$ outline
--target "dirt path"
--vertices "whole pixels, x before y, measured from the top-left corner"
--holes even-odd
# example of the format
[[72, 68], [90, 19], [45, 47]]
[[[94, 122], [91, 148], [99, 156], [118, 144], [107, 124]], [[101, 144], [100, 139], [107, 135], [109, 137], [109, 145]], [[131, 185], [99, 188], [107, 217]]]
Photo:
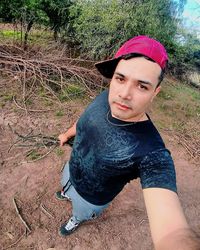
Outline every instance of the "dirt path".
[[[55, 199], [54, 196], [55, 191], [59, 189], [60, 171], [62, 165], [69, 157], [71, 148], [66, 146], [64, 155], [59, 156], [55, 153], [51, 154], [43, 160], [32, 163], [26, 163], [23, 156], [25, 150], [13, 147], [9, 154], [7, 151], [16, 138], [7, 126], [9, 122], [18, 132], [27, 133], [31, 127], [36, 132], [41, 131], [49, 135], [55, 135], [62, 131], [69, 125], [66, 121], [66, 116], [57, 119], [53, 114], [33, 114], [26, 116], [24, 112], [15, 112], [6, 107], [1, 110], [0, 119], [0, 138], [1, 142], [0, 149], [0, 181], [1, 185], [0, 192], [0, 216], [1, 220], [0, 229], [0, 243], [1, 249], [5, 249], [14, 243], [9, 249], [26, 250], [30, 249], [39, 250], [55, 249], [57, 250], [72, 249], [77, 250], [96, 249], [100, 250], [105, 249], [118, 250], [123, 249], [144, 250], [148, 250], [152, 249], [152, 244], [147, 217], [144, 206], [140, 184], [138, 180], [130, 183], [125, 188], [101, 217], [93, 221], [85, 223], [73, 234], [65, 238], [61, 238], [57, 233], [60, 224], [69, 218], [71, 211], [71, 206], [69, 202], [62, 202]], [[200, 233], [200, 174], [199, 167], [189, 161], [186, 153], [183, 148], [174, 141], [172, 136], [164, 133], [163, 136], [168, 147], [171, 151], [176, 165], [179, 196], [189, 222], [196, 231]], [[15, 197], [21, 214], [25, 220], [30, 225], [31, 233], [27, 236], [23, 236], [25, 229], [16, 213], [13, 202], [13, 197]], [[44, 207], [51, 215], [44, 212]], [[17, 241], [22, 236], [21, 240]]]

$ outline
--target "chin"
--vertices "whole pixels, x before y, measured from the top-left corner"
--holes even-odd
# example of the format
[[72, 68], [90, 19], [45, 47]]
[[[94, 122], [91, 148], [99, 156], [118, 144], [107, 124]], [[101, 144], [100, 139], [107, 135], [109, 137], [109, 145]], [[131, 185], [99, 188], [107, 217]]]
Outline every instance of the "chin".
[[111, 109], [112, 116], [120, 120], [124, 120], [124, 121], [128, 120], [132, 118], [130, 115], [126, 114], [122, 113], [124, 112], [121, 112], [117, 111], [119, 112], [113, 111]]

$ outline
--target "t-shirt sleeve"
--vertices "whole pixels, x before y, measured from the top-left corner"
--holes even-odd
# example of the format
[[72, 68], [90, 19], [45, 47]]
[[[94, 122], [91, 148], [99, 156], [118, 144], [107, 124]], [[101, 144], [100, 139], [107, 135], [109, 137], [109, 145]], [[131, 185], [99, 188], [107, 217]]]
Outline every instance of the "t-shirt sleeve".
[[176, 181], [176, 176], [174, 164], [170, 153], [167, 149], [161, 149], [163, 150], [158, 150], [150, 153], [143, 158], [140, 164], [139, 168], [139, 172], [141, 184], [143, 189], [148, 188], [156, 187], [157, 188], [163, 188], [168, 189], [172, 191], [177, 192]]

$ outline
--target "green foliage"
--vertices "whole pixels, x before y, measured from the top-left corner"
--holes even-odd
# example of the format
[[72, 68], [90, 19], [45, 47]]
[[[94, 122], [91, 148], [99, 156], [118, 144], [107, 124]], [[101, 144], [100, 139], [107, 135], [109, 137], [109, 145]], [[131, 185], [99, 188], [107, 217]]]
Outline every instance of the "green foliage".
[[45, 18], [44, 14], [40, 8], [39, 4], [39, 0], [12, 0], [14, 1], [1, 0], [0, 5], [0, 16], [2, 17], [3, 21], [16, 22], [20, 22], [21, 26], [21, 37], [23, 37], [22, 43], [23, 43], [25, 49], [26, 49], [28, 40], [28, 35], [34, 23], [40, 23], [44, 22]]
[[164, 91], [161, 90], [160, 94], [159, 92], [159, 97], [165, 100], [172, 100], [174, 97], [173, 93], [168, 93]]
[[189, 32], [185, 30], [182, 31], [182, 35], [184, 38], [183, 45], [182, 47], [185, 53], [184, 62], [193, 65], [193, 64], [197, 66], [197, 67], [200, 66], [200, 42], [196, 34], [192, 33], [191, 31]]
[[1, 108], [5, 106], [7, 102], [9, 102], [13, 100], [13, 98], [14, 94], [12, 93], [1, 93], [0, 96], [0, 106]]
[[61, 32], [61, 29], [67, 29], [67, 28], [69, 25], [69, 19], [70, 21], [69, 14], [69, 8], [72, 4], [72, 1], [70, 0], [38, 0], [40, 5], [39, 6], [41, 10], [45, 13], [49, 20], [48, 19], [49, 22], [48, 23], [50, 27], [54, 32], [54, 38], [57, 39], [58, 33]]
[[0, 38], [20, 38], [21, 33], [19, 31], [9, 30], [3, 30], [1, 31], [0, 32]]
[[12, 101], [13, 99], [13, 94], [7, 94], [3, 96], [3, 100], [6, 101]]
[[63, 156], [64, 152], [65, 151], [60, 148], [57, 148], [55, 152], [56, 152], [56, 155], [60, 157]]
[[56, 113], [57, 118], [58, 117], [62, 117], [64, 114], [65, 113], [61, 110], [58, 110]]
[[[183, 76], [188, 69], [195, 67], [200, 69], [200, 44], [198, 36], [190, 32], [183, 27], [181, 15], [183, 11], [186, 0], [89, 0], [15, 0], [9, 1], [5, 0], [0, 0], [0, 16], [3, 21], [10, 22], [17, 22], [21, 24], [21, 33], [16, 35], [18, 39], [22, 39], [21, 43], [27, 48], [28, 41], [32, 43], [36, 41], [36, 36], [30, 41], [28, 35], [34, 24], [44, 25], [53, 30], [55, 39], [60, 38], [62, 41], [74, 46], [74, 50], [82, 53], [82, 56], [89, 59], [104, 59], [112, 56], [123, 42], [136, 35], [148, 35], [157, 39], [164, 44], [169, 54], [170, 62], [169, 68], [171, 72], [177, 76]], [[3, 33], [1, 32], [0, 36], [3, 37], [13, 36], [7, 32]]]
[[8, 22], [12, 22], [16, 15], [17, 15], [17, 11], [19, 11], [23, 4], [23, 1], [21, 0], [18, 1], [18, 0], [9, 1], [5, 0], [1, 0], [0, 5], [0, 15], [3, 21]]
[[175, 113], [176, 115], [177, 120], [184, 122], [189, 117], [193, 117], [194, 119], [200, 117], [200, 92], [196, 89], [190, 87], [190, 86], [183, 84], [177, 84], [173, 86], [168, 85], [164, 86], [163, 85], [163, 90], [159, 93], [158, 97], [159, 109], [167, 115], [168, 115], [174, 118]]
[[62, 92], [59, 97], [60, 100], [63, 101], [69, 100], [71, 98], [75, 99], [76, 98], [80, 98], [84, 95], [85, 91], [85, 89], [77, 84], [69, 84], [66, 88], [62, 90]]
[[39, 0], [12, 0], [14, 1], [1, 0], [0, 5], [0, 14], [4, 22], [5, 21], [9, 22], [18, 21], [16, 20], [26, 23], [24, 22], [28, 23], [32, 21], [34, 22], [37, 21], [41, 21], [44, 17], [44, 16], [39, 6]]
[[197, 72], [200, 68], [200, 43], [199, 39], [196, 34], [192, 33], [192, 31], [188, 31], [182, 27], [180, 28], [179, 28], [176, 35], [176, 39], [174, 42], [174, 46], [172, 51], [168, 51], [170, 52], [170, 60], [171, 62], [169, 66], [169, 69], [173, 75], [180, 78], [182, 80], [187, 81], [187, 76], [189, 71], [192, 70], [197, 70]]
[[31, 160], [36, 160], [40, 158], [41, 156], [41, 154], [34, 149], [32, 150], [30, 150], [26, 155], [26, 157], [30, 159]]
[[173, 49], [174, 40], [175, 34], [176, 36], [177, 25], [180, 8], [184, 1], [175, 2], [170, 0], [147, 0], [139, 1], [109, 0], [111, 1], [103, 0], [87, 0], [85, 1], [77, 0], [75, 4], [70, 9], [70, 14], [73, 21], [73, 26], [75, 30], [77, 39], [80, 43], [81, 50], [87, 52], [88, 57], [97, 58], [101, 58], [109, 56], [114, 53], [121, 43], [135, 35], [144, 34], [154, 37], [165, 44], [168, 49]]

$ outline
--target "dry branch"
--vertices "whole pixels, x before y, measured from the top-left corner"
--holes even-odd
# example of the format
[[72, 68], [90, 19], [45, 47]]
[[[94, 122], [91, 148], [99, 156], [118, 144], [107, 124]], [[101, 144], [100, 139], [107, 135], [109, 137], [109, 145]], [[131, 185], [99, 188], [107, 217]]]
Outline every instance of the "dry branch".
[[198, 162], [198, 161], [200, 158], [200, 141], [198, 136], [195, 136], [195, 137], [184, 132], [185, 133], [177, 133], [174, 135], [178, 142], [185, 148], [187, 152], [190, 156], [190, 157]]
[[42, 159], [43, 159], [52, 152], [53, 152], [53, 150], [58, 146], [56, 146], [54, 147], [48, 151], [48, 152], [34, 160], [30, 161], [27, 161], [27, 163], [33, 163]]
[[20, 213], [17, 205], [16, 202], [15, 198], [13, 198], [13, 203], [18, 216], [19, 217], [21, 221], [24, 225], [28, 232], [29, 233], [31, 233], [31, 230], [27, 223], [25, 221], [22, 217]]
[[[45, 158], [47, 156], [52, 152], [53, 152], [55, 148], [59, 146], [60, 143], [58, 139], [52, 136], [47, 136], [40, 133], [36, 134], [33, 134], [33, 130], [32, 130], [27, 134], [23, 135], [19, 133], [15, 130], [8, 123], [8, 125], [10, 129], [17, 137], [17, 139], [12, 143], [8, 149], [9, 153], [13, 147], [27, 148], [31, 148], [26, 152], [26, 157], [32, 156], [30, 155], [37, 152], [39, 152], [39, 150], [43, 149], [47, 152], [43, 152], [42, 156], [38, 154], [36, 158], [31, 160], [32, 161], [27, 161], [27, 163], [32, 163]], [[71, 146], [73, 145], [73, 139], [75, 138], [70, 138], [72, 139], [68, 140], [67, 144]]]
[[[31, 109], [26, 110], [29, 112], [43, 112], [41, 113], [46, 112], [53, 111], [53, 109], [49, 109], [43, 110], [45, 109], [41, 110], [37, 110], [33, 109], [35, 110]], [[25, 111], [26, 109], [20, 106], [17, 102], [15, 98], [15, 96], [13, 96], [13, 100], [16, 106], [21, 109]]]
[[0, 45], [0, 72], [5, 75], [19, 82], [22, 92], [23, 107], [19, 107], [27, 112], [26, 102], [34, 92], [33, 90], [39, 86], [41, 86], [53, 97], [59, 101], [58, 95], [58, 91], [62, 91], [70, 85], [70, 83], [77, 84], [80, 86], [82, 86], [89, 95], [93, 95], [95, 90], [98, 88], [102, 88], [103, 84], [103, 80], [100, 76], [94, 69], [93, 64], [95, 62], [88, 61], [81, 59], [71, 58], [61, 55], [63, 56], [58, 57], [59, 51], [54, 51], [54, 54], [46, 55], [41, 53], [41, 51], [38, 55], [36, 50], [35, 53], [26, 52], [15, 46]]
[[13, 247], [17, 245], [26, 234], [26, 229], [25, 232], [13, 243], [2, 249], [2, 250], [6, 250]]
[[41, 204], [41, 206], [40, 206], [42, 211], [48, 216], [52, 218], [56, 218], [48, 211], [47, 210], [45, 206]]

